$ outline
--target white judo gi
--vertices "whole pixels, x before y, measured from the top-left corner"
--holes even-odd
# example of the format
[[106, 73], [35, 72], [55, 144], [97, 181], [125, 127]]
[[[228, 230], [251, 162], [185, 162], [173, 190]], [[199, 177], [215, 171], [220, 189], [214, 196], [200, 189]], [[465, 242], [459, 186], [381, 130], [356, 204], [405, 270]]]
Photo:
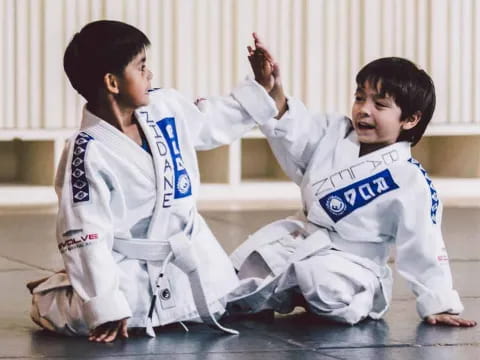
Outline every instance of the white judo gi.
[[255, 233], [230, 256], [239, 273], [241, 284], [229, 297], [231, 311], [250, 312], [273, 309], [279, 312], [291, 312], [300, 298], [313, 313], [352, 325], [367, 317], [378, 319], [384, 314], [390, 304], [392, 289], [392, 274], [387, 262], [391, 247], [396, 249], [395, 267], [407, 281], [416, 296], [418, 313], [422, 317], [441, 312], [460, 313], [463, 308], [457, 292], [453, 290], [448, 258], [441, 232], [442, 207], [432, 183], [422, 166], [411, 157], [410, 143], [399, 142], [359, 157], [360, 145], [350, 119], [336, 115], [310, 116], [302, 103], [289, 98], [289, 111], [279, 120], [272, 119], [261, 127], [276, 157], [288, 176], [300, 186], [304, 209], [299, 215], [267, 225]]
[[[232, 142], [258, 123], [262, 123], [276, 114], [275, 104], [262, 87], [253, 81], [245, 81], [233, 90], [231, 96], [199, 100], [197, 107], [172, 89], [158, 89], [150, 92], [150, 104], [135, 111], [135, 115], [151, 150], [151, 155], [120, 131], [91, 113], [85, 108], [80, 130], [67, 142], [57, 173], [56, 189], [59, 200], [57, 227], [58, 248], [63, 257], [66, 273], [56, 273], [33, 290], [32, 319], [49, 330], [72, 335], [83, 335], [102, 323], [127, 318], [129, 327], [151, 327], [179, 321], [205, 319], [205, 312], [218, 315], [225, 311], [225, 296], [239, 284], [230, 260], [198, 212], [196, 206], [200, 177], [195, 150], [209, 149]], [[153, 294], [158, 299], [152, 302]]]

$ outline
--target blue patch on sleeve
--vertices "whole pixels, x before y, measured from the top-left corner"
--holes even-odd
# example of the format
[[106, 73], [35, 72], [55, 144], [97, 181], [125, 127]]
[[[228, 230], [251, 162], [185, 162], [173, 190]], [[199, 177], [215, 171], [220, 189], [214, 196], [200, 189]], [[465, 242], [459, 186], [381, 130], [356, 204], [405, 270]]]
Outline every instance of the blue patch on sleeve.
[[175, 120], [172, 116], [161, 120], [156, 123], [160, 129], [167, 143], [171, 155], [172, 163], [173, 161], [175, 185], [174, 189], [174, 199], [183, 198], [192, 195], [191, 182], [183, 161], [180, 149], [176, 127]]
[[416, 160], [412, 158], [411, 157], [408, 161], [418, 167], [425, 179], [429, 187], [431, 196], [431, 205], [430, 214], [432, 222], [435, 224], [437, 223], [437, 218], [436, 218], [439, 205], [439, 201], [437, 192], [435, 188], [434, 187], [433, 183], [428, 174], [421, 164]]
[[90, 201], [89, 186], [86, 175], [85, 164], [85, 156], [88, 144], [93, 138], [82, 131], [75, 139], [72, 159], [71, 168], [71, 181], [73, 201], [74, 204], [86, 202]]
[[335, 223], [356, 210], [368, 204], [378, 197], [391, 191], [400, 188], [394, 181], [389, 170], [386, 169], [376, 174], [361, 180], [341, 189], [334, 191], [319, 199], [319, 203], [329, 216]]

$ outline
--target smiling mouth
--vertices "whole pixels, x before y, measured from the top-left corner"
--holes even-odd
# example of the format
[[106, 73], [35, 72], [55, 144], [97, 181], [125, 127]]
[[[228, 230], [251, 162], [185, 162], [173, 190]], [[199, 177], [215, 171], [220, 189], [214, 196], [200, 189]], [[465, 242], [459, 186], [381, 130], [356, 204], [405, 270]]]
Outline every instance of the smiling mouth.
[[360, 122], [356, 124], [359, 129], [366, 130], [375, 129], [375, 125], [364, 122]]

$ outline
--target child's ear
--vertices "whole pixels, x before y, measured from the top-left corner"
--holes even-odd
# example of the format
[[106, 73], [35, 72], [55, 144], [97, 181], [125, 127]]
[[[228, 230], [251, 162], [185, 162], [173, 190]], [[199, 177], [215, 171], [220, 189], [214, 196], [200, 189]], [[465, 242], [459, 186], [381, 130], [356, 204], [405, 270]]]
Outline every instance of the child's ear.
[[111, 73], [108, 73], [104, 75], [104, 79], [103, 79], [105, 87], [109, 93], [118, 94], [119, 92], [119, 84], [117, 76]]
[[415, 127], [419, 122], [421, 120], [422, 114], [420, 111], [415, 112], [415, 113], [408, 117], [403, 121], [402, 122], [402, 130], [409, 130]]

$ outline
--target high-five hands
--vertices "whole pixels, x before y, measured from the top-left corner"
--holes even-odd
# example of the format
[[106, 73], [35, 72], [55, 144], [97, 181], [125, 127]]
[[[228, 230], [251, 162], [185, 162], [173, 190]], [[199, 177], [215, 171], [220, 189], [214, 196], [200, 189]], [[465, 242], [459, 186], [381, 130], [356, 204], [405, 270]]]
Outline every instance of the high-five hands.
[[280, 69], [278, 64], [266, 46], [262, 42], [257, 34], [253, 33], [252, 35], [254, 40], [254, 49], [250, 46], [247, 47], [248, 53], [248, 58], [254, 73], [255, 79], [259, 84], [263, 86], [273, 99], [275, 102], [279, 112], [276, 118], [280, 118], [288, 109], [287, 104], [287, 100], [284, 93], [280, 73]]

